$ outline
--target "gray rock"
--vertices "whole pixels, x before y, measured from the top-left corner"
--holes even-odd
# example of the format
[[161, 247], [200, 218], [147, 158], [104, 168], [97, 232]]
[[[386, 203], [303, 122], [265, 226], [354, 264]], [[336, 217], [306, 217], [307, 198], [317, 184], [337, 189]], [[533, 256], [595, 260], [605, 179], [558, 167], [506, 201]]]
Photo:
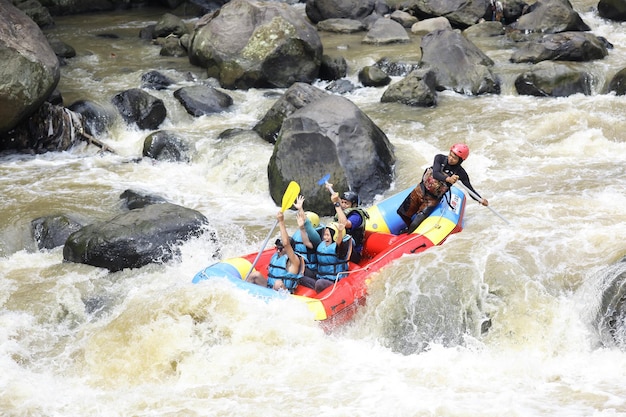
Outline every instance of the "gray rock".
[[410, 42], [410, 39], [406, 29], [399, 23], [393, 20], [382, 18], [384, 19], [379, 19], [375, 22], [362, 41], [363, 43], [381, 45], [381, 44], [402, 43]]
[[500, 82], [492, 72], [493, 61], [457, 30], [437, 30], [424, 36], [421, 45], [422, 53], [421, 66], [432, 69], [436, 74], [437, 90], [452, 90], [458, 93], [470, 95], [477, 95], [491, 93], [499, 94], [500, 90]]
[[593, 77], [592, 75], [570, 64], [564, 63], [556, 63], [552, 61], [542, 61], [534, 66], [532, 69], [521, 74], [515, 79], [515, 87], [518, 93], [523, 95], [559, 97], [564, 97], [579, 93], [590, 95], [592, 91]]
[[388, 189], [393, 179], [393, 167], [396, 161], [393, 148], [386, 135], [371, 119], [349, 100], [338, 95], [328, 95], [301, 108], [285, 119], [268, 166], [270, 193], [274, 201], [280, 202], [284, 191], [291, 180], [297, 181], [301, 188], [301, 193], [307, 197], [307, 207], [321, 215], [331, 215], [335, 212], [329, 201], [328, 191], [316, 183], [320, 178], [329, 173], [335, 190], [339, 192], [350, 189], [358, 192], [365, 205], [371, 203], [374, 197]]
[[341, 18], [357, 20], [363, 20], [373, 12], [375, 8], [376, 0], [344, 0], [340, 1], [332, 0], [306, 0], [305, 11], [307, 16], [314, 24], [327, 19], [337, 18]]
[[127, 268], [138, 268], [151, 263], [167, 262], [177, 254], [176, 246], [191, 237], [201, 235], [208, 222], [206, 217], [199, 212], [170, 203], [148, 205], [117, 216], [108, 221], [88, 225], [73, 233], [68, 238], [63, 249], [63, 257], [65, 261], [86, 264], [107, 269], [111, 271], [117, 271]]
[[435, 71], [418, 69], [412, 72], [400, 81], [389, 86], [381, 98], [381, 102], [396, 102], [415, 107], [432, 107], [437, 104], [436, 79]]
[[132, 124], [136, 124], [139, 128], [152, 130], [157, 129], [164, 120], [167, 114], [165, 106], [162, 100], [155, 97], [140, 89], [130, 89], [113, 96], [112, 102], [126, 122]]
[[231, 96], [216, 89], [210, 86], [204, 85], [194, 85], [196, 86], [182, 87], [174, 92], [174, 96], [183, 106], [189, 114], [195, 117], [221, 112], [227, 109], [233, 104], [233, 100]]
[[5, 0], [0, 0], [0, 48], [0, 81], [0, 129], [0, 133], [4, 133], [15, 127], [22, 121], [32, 115], [54, 90], [58, 83], [60, 76], [60, 67], [58, 59], [41, 30], [28, 16]]
[[538, 0], [529, 7], [527, 13], [522, 15], [517, 21], [513, 23], [509, 26], [513, 29], [525, 32], [556, 33], [568, 31], [588, 31], [592, 29], [585, 23], [577, 12], [573, 8], [571, 4], [568, 0]]
[[517, 63], [527, 62], [534, 63], [546, 60], [571, 61], [588, 61], [597, 59], [601, 59], [608, 55], [607, 47], [603, 41], [591, 33], [577, 32], [563, 32], [556, 34], [548, 34], [543, 36], [537, 40], [525, 43], [514, 52], [510, 60]]
[[254, 126], [253, 130], [259, 134], [263, 139], [274, 144], [283, 123], [284, 119], [294, 112], [310, 103], [320, 99], [328, 95], [326, 92], [308, 84], [302, 83], [294, 83], [291, 87], [287, 89], [280, 99], [278, 99], [259, 122]]
[[287, 88], [295, 82], [313, 82], [318, 76], [323, 49], [317, 30], [293, 8], [285, 4], [276, 2], [255, 2], [244, 0], [233, 0], [222, 7], [218, 12], [206, 16], [198, 23], [190, 43], [189, 58], [192, 64], [207, 68], [207, 76], [219, 79], [221, 86], [230, 89], [267, 88]]
[[78, 221], [73, 219], [69, 216], [65, 215], [51, 215], [34, 219], [31, 223], [31, 233], [37, 245], [38, 249], [52, 249], [56, 247], [61, 246], [65, 243], [70, 234], [80, 229], [83, 225]]

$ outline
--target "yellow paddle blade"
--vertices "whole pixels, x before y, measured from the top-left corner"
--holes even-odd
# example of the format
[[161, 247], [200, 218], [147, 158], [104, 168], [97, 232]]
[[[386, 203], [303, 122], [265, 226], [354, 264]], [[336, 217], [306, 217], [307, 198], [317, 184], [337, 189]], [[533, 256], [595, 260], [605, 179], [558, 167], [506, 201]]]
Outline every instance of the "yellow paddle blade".
[[288, 186], [283, 196], [282, 203], [281, 211], [284, 212], [292, 206], [296, 200], [300, 192], [300, 187], [298, 183], [294, 181], [291, 181]]

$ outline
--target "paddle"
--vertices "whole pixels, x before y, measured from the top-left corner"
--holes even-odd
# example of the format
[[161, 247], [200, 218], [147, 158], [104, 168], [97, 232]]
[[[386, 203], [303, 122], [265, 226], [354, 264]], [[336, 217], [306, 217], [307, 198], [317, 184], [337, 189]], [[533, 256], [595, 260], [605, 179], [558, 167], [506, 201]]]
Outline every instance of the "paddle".
[[[479, 200], [480, 202], [481, 198], [480, 196], [479, 196], [459, 181], [458, 180], [455, 184], [456, 186], [460, 185], [462, 189], [463, 189], [467, 192], [474, 198]], [[511, 223], [507, 220], [494, 209], [490, 206], [488, 204], [487, 208], [489, 209], [507, 224], [511, 225], [509, 224]]]
[[328, 181], [330, 178], [330, 174], [327, 174], [319, 180], [318, 181], [318, 185], [325, 185], [326, 187], [330, 192], [332, 195], [334, 192], [334, 191], [331, 185]]
[[[281, 208], [281, 212], [283, 212], [293, 205], [298, 196], [300, 192], [300, 188], [299, 184], [294, 181], [291, 181], [283, 195]], [[249, 270], [244, 279], [245, 281], [254, 269], [275, 229], [278, 224], [278, 220], [277, 219], [274, 225], [268, 234], [263, 244]]]

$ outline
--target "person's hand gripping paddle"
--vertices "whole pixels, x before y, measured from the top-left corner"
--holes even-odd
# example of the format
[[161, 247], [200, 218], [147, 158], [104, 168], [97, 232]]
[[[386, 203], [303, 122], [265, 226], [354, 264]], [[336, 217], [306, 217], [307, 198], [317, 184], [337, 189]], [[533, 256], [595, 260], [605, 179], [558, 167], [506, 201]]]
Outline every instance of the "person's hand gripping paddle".
[[[291, 181], [283, 195], [281, 208], [281, 212], [283, 212], [293, 205], [298, 196], [300, 192], [300, 188], [299, 184], [294, 181]], [[268, 234], [253, 263], [252, 264], [250, 269], [244, 278], [246, 280], [255, 267], [270, 238], [278, 224], [278, 220], [277, 219], [274, 225]]]

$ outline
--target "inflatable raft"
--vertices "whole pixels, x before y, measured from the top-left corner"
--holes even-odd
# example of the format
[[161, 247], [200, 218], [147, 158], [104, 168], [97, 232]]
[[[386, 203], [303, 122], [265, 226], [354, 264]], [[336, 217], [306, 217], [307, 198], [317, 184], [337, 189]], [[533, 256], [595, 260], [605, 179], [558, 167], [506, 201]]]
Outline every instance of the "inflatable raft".
[[[395, 211], [413, 188], [407, 189], [386, 199], [367, 209], [370, 217], [367, 221], [362, 260], [359, 264], [350, 263], [347, 275], [320, 293], [303, 286], [298, 286], [292, 295], [288, 295], [244, 281], [258, 253], [253, 253], [239, 257], [226, 259], [213, 264], [198, 272], [193, 279], [194, 284], [211, 278], [225, 278], [231, 281], [234, 285], [247, 291], [253, 295], [270, 299], [278, 297], [292, 296], [305, 303], [318, 321], [328, 328], [344, 323], [353, 316], [357, 308], [365, 303], [368, 281], [371, 275], [395, 260], [406, 254], [416, 254], [436, 245], [440, 245], [452, 234], [460, 232], [463, 228], [466, 197], [462, 190], [453, 186], [428, 218], [411, 234], [399, 234], [406, 225]], [[261, 253], [255, 267], [266, 275], [269, 262], [275, 250], [271, 247]]]

